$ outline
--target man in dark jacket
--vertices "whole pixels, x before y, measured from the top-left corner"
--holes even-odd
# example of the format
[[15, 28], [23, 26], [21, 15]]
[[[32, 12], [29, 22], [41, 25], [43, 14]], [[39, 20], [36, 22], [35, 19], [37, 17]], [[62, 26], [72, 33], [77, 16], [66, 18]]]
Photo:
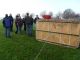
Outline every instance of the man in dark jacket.
[[11, 29], [10, 29], [12, 33], [13, 29], [13, 18], [11, 13], [9, 17], [9, 18], [11, 21]]
[[32, 36], [33, 26], [33, 20], [34, 20], [31, 14], [30, 17], [30, 22], [27, 27], [28, 27], [28, 35]]
[[24, 31], [26, 31], [26, 27], [25, 18], [24, 16], [23, 21]]
[[5, 29], [5, 33], [6, 37], [11, 37], [10, 31], [11, 25], [11, 21], [8, 16], [8, 15], [7, 13], [3, 19], [3, 25]]
[[37, 23], [35, 22], [39, 19], [40, 19], [38, 15], [37, 14], [34, 20], [35, 25]]
[[33, 25], [33, 19], [31, 15], [30, 17], [28, 12], [25, 17], [26, 28], [26, 32], [30, 37], [32, 35], [32, 31]]
[[27, 28], [27, 24], [29, 21], [29, 13], [26, 13], [25, 17], [23, 19], [24, 26], [24, 30], [25, 32]]

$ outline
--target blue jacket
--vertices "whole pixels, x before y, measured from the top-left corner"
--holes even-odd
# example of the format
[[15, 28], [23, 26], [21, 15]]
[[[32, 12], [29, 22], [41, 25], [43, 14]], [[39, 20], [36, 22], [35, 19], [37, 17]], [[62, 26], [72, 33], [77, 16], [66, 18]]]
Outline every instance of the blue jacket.
[[9, 16], [9, 18], [11, 21], [11, 25], [13, 25], [13, 17], [11, 16]]
[[5, 17], [3, 20], [3, 26], [6, 28], [10, 28], [11, 26], [11, 21], [9, 17]]

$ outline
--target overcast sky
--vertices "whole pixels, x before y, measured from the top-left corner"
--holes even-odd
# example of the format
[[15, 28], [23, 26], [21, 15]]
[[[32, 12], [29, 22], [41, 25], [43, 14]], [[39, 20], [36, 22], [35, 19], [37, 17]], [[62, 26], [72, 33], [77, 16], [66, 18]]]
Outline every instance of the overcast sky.
[[48, 11], [46, 12], [51, 11], [52, 11], [54, 15], [55, 14], [59, 12], [63, 12], [65, 9], [69, 8], [73, 9], [73, 11], [77, 12], [75, 13], [80, 13], [80, 0], [0, 0], [0, 17], [3, 17], [5, 15], [3, 14], [9, 13], [7, 14], [12, 13], [13, 15], [13, 16], [17, 14], [17, 13], [21, 13], [22, 14], [28, 12], [32, 13], [39, 14], [43, 11]]

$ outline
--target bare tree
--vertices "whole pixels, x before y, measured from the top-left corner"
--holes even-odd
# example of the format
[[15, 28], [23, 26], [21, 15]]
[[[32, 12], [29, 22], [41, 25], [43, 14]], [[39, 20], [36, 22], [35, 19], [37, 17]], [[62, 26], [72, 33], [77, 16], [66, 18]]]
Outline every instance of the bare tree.
[[61, 19], [62, 17], [62, 13], [60, 12], [59, 11], [56, 15], [56, 16], [57, 19]]
[[63, 18], [67, 19], [74, 18], [75, 18], [75, 12], [71, 9], [66, 9], [63, 13]]
[[76, 14], [75, 17], [75, 19], [80, 19], [80, 14]]

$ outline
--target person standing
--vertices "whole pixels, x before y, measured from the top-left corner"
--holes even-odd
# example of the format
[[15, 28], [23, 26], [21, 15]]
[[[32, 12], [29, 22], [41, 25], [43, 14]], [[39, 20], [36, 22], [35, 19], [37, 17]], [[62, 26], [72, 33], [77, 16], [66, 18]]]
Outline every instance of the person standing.
[[38, 15], [37, 14], [34, 20], [34, 31], [36, 28], [36, 21], [40, 19]]
[[29, 27], [27, 27], [29, 22], [30, 16], [29, 18], [29, 13], [26, 13], [25, 17], [24, 18], [24, 24], [25, 22], [24, 27], [25, 31], [26, 29], [26, 34], [28, 34], [28, 30], [27, 32], [28, 28]]
[[40, 19], [38, 15], [37, 14], [34, 20], [35, 25], [37, 23], [35, 22], [39, 19]]
[[21, 32], [22, 24], [23, 24], [20, 14], [19, 14], [17, 15], [16, 16], [15, 24], [16, 26], [16, 33], [15, 31], [16, 34]]
[[26, 31], [26, 27], [25, 18], [24, 16], [23, 21], [24, 31]]
[[32, 36], [33, 28], [33, 20], [34, 20], [31, 14], [30, 16], [30, 22], [27, 26], [28, 28], [28, 35], [31, 36]]
[[10, 13], [9, 18], [11, 21], [11, 28], [10, 30], [12, 33], [13, 29], [13, 20], [14, 20], [12, 16], [12, 13], [11, 15]]
[[11, 37], [10, 28], [11, 30], [11, 21], [8, 16], [8, 15], [7, 13], [3, 19], [3, 26], [5, 29], [5, 36], [7, 37]]
[[27, 33], [30, 37], [32, 34], [32, 30], [33, 20], [32, 16], [29, 16], [29, 13], [26, 13], [25, 19], [23, 20], [25, 20], [26, 28], [26, 35]]

